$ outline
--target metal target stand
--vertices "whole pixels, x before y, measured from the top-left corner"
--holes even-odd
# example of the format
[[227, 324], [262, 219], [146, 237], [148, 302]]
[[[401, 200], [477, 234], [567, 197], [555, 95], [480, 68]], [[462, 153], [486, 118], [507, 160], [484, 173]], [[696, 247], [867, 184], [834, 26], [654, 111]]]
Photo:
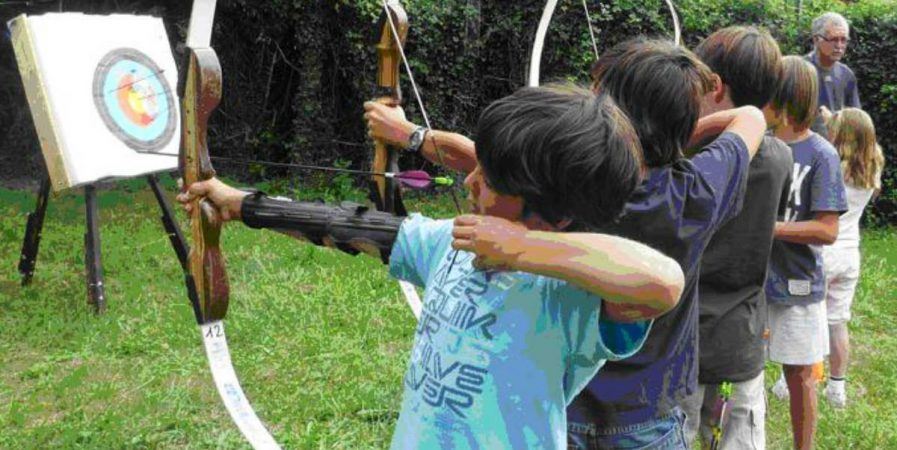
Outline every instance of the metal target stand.
[[[86, 225], [84, 237], [85, 273], [87, 287], [88, 301], [98, 315], [106, 310], [106, 300], [102, 260], [99, 218], [97, 201], [96, 188], [94, 184], [84, 186]], [[28, 214], [25, 233], [18, 266], [18, 270], [22, 277], [21, 286], [28, 286], [33, 278], [48, 205], [51, 186], [49, 176], [45, 175], [41, 182], [34, 211]], [[182, 267], [186, 264], [189, 249], [174, 216], [169, 202], [165, 196], [156, 175], [147, 175], [146, 179], [157, 201], [162, 213], [160, 220]]]

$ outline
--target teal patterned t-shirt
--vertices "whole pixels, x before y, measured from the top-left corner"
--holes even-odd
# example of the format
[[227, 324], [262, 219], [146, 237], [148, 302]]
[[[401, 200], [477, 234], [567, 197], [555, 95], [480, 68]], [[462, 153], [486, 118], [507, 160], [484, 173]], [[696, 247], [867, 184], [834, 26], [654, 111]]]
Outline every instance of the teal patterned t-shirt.
[[650, 320], [627, 325], [601, 319], [601, 298], [557, 279], [520, 272], [476, 271], [472, 266], [473, 255], [462, 251], [455, 257], [451, 244], [452, 221], [434, 221], [415, 214], [404, 222], [390, 257], [390, 272], [396, 277], [425, 288], [422, 314], [417, 326], [409, 366], [404, 378], [404, 398], [392, 442], [392, 449], [516, 449], [523, 448], [566, 449], [566, 406], [608, 359], [622, 359], [635, 353], [642, 345], [650, 327]]

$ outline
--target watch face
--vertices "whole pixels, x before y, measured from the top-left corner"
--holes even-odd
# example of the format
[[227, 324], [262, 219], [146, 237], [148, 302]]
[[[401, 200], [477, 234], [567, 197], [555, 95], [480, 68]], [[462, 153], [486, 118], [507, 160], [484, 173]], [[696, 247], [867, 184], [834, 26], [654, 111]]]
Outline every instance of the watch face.
[[421, 144], [423, 139], [424, 132], [426, 128], [420, 127], [413, 131], [409, 139], [409, 145], [408, 149], [410, 150], [417, 151]]

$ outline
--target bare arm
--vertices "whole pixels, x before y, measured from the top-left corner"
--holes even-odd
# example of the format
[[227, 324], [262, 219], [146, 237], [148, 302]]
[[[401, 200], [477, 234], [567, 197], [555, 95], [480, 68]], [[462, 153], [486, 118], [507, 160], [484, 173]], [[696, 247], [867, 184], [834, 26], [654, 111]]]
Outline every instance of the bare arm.
[[699, 120], [687, 147], [696, 146], [713, 136], [726, 132], [731, 132], [740, 136], [745, 143], [751, 158], [756, 154], [767, 127], [762, 111], [751, 105], [738, 108], [721, 111], [705, 116]]
[[[477, 163], [474, 142], [468, 138], [460, 134], [437, 130], [430, 130], [426, 134], [421, 150], [421, 154], [432, 163], [465, 173], [472, 172]], [[382, 140], [392, 145], [405, 149], [409, 144], [410, 135], [418, 126], [407, 120], [402, 109], [373, 102], [367, 102], [365, 106], [365, 118], [368, 128], [368, 133], [372, 138]]]
[[776, 222], [774, 234], [776, 239], [792, 243], [816, 245], [829, 245], [835, 242], [839, 231], [839, 225], [838, 221], [839, 215], [837, 212], [817, 212], [812, 220], [793, 222]]
[[643, 244], [611, 235], [584, 233], [565, 233], [528, 230], [520, 225], [493, 217], [465, 215], [455, 219], [454, 248], [473, 252], [478, 256], [474, 264], [480, 268], [523, 271], [562, 279], [604, 298], [606, 310], [614, 320], [623, 321], [643, 320], [659, 316], [674, 307], [678, 301], [684, 286], [684, 274], [676, 261]]
[[470, 139], [460, 134], [437, 130], [432, 130], [427, 133], [420, 152], [429, 162], [457, 171], [467, 174], [473, 171], [477, 164], [477, 160], [474, 142]]

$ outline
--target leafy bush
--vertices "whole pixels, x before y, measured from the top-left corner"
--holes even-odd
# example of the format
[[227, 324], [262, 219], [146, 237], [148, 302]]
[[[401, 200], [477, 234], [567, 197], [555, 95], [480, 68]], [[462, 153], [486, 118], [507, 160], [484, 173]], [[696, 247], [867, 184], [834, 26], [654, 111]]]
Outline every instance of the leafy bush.
[[[382, 12], [382, 0], [282, 0], [270, 1], [230, 0], [219, 2], [213, 43], [222, 62], [225, 80], [224, 101], [212, 121], [211, 138], [215, 154], [285, 162], [301, 162], [324, 165], [340, 160], [349, 160], [354, 168], [365, 165], [371, 153], [362, 121], [362, 102], [374, 96], [376, 57], [373, 45], [378, 35], [377, 20]], [[545, 0], [494, 1], [474, 0], [409, 0], [402, 2], [412, 23], [405, 50], [434, 127], [471, 133], [479, 113], [490, 101], [505, 95], [524, 84], [532, 40]], [[809, 32], [811, 19], [825, 10], [838, 10], [851, 20], [853, 39], [845, 62], [857, 72], [864, 106], [875, 120], [889, 163], [885, 176], [886, 188], [870, 214], [873, 223], [897, 223], [897, 194], [892, 188], [897, 180], [897, 85], [891, 71], [897, 66], [897, 3], [893, 0], [805, 1], [799, 15], [794, 0], [678, 0], [685, 44], [692, 46], [717, 28], [735, 24], [752, 24], [767, 27], [787, 53], [803, 54], [810, 49]], [[586, 81], [594, 56], [581, 2], [559, 2], [547, 39], [542, 68], [542, 80], [567, 79]], [[636, 35], [672, 37], [672, 21], [662, 0], [589, 1], [599, 51]], [[9, 45], [0, 54], [0, 100], [13, 107], [0, 111], [0, 135], [6, 136], [0, 157], [20, 158], [22, 148], [35, 147], [33, 132], [28, 128], [27, 107]], [[175, 52], [183, 60], [183, 40], [186, 33], [189, 1], [117, 1], [118, 12], [150, 13], [164, 17]], [[423, 122], [409, 83], [403, 80], [406, 110], [413, 121]], [[98, 2], [72, 0], [65, 2], [67, 10], [107, 13]], [[414, 156], [406, 156], [405, 167], [425, 164]], [[265, 176], [287, 176], [287, 172], [270, 171]], [[26, 9], [31, 15], [40, 11], [38, 5]], [[246, 172], [244, 176], [251, 180], [261, 175]]]

